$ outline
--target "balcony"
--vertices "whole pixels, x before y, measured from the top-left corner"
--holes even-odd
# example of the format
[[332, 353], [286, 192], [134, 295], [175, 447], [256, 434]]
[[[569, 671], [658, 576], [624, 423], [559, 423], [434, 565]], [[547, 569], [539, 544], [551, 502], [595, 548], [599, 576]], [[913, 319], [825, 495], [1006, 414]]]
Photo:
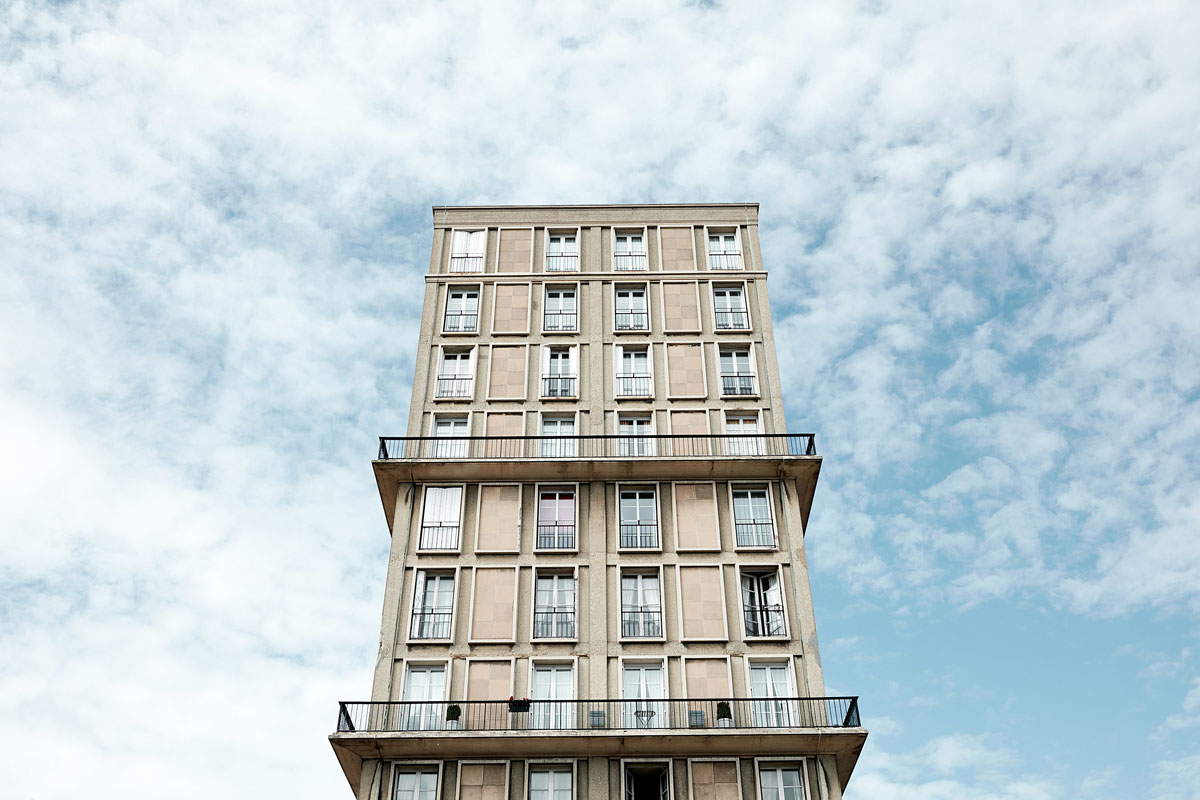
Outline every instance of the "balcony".
[[652, 376], [644, 373], [629, 373], [616, 375], [616, 397], [634, 397], [639, 398], [650, 397], [652, 393]]
[[465, 333], [477, 331], [478, 318], [478, 314], [473, 312], [469, 313], [447, 312], [444, 317], [443, 328], [443, 333]]
[[413, 611], [410, 628], [410, 639], [416, 640], [431, 639], [443, 640], [451, 638], [451, 631], [453, 614], [452, 610], [443, 610], [421, 611]]
[[579, 270], [579, 262], [577, 254], [555, 254], [546, 256], [546, 272], [575, 272]]
[[618, 331], [649, 331], [649, 317], [648, 312], [643, 311], [629, 312], [622, 312], [618, 311], [615, 315], [615, 329]]
[[546, 332], [573, 332], [577, 330], [577, 314], [574, 312], [548, 312], [543, 315], [543, 330]]
[[758, 394], [755, 382], [755, 376], [751, 375], [727, 374], [721, 375], [722, 387], [722, 394], [726, 396], [754, 396]]
[[718, 330], [744, 330], [749, 328], [749, 322], [747, 312], [743, 310], [732, 310], [728, 311], [717, 311], [715, 314], [715, 328]]
[[643, 523], [621, 521], [619, 526], [620, 530], [620, 547], [624, 549], [659, 549], [659, 528], [657, 522]]
[[773, 523], [769, 520], [735, 520], [735, 532], [736, 546], [740, 548], [774, 548], [776, 544]]
[[574, 639], [576, 635], [575, 630], [575, 611], [571, 609], [566, 610], [554, 608], [543, 609], [539, 608], [534, 611], [533, 626], [533, 639], [542, 639], [555, 638]]
[[418, 549], [423, 550], [441, 550], [456, 551], [459, 546], [459, 538], [460, 526], [456, 524], [423, 524], [421, 528]]
[[618, 253], [614, 255], [614, 267], [615, 271], [641, 271], [647, 269], [647, 262], [645, 253]]
[[438, 376], [436, 382], [435, 397], [439, 399], [470, 399], [473, 392], [473, 378], [457, 376]]
[[750, 637], [781, 637], [786, 635], [784, 612], [782, 605], [746, 605], [744, 609], [743, 619], [745, 627], [745, 636]]
[[710, 269], [715, 270], [738, 270], [742, 269], [742, 260], [741, 253], [737, 251], [709, 251], [708, 256]]
[[547, 524], [539, 522], [537, 529], [536, 549], [553, 550], [575, 550], [575, 526], [571, 524]]
[[621, 638], [663, 638], [662, 612], [660, 607], [624, 607], [621, 613]]
[[483, 255], [452, 254], [450, 260], [450, 273], [478, 273], [483, 272], [484, 259]]
[[577, 398], [577, 380], [576, 376], [552, 375], [543, 377], [542, 382], [542, 398]]

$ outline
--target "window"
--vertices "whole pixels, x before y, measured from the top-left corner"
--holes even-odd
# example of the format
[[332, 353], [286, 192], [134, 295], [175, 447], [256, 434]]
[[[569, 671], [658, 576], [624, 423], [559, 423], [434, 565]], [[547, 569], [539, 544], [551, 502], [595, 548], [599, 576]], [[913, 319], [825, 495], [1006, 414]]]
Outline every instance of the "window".
[[545, 292], [543, 327], [544, 332], [572, 332], [578, 330], [577, 301], [576, 289], [572, 287], [553, 287], [547, 286]]
[[550, 233], [548, 240], [546, 270], [550, 272], [579, 271], [577, 236], [575, 232], [569, 233]]
[[634, 347], [617, 345], [618, 354], [616, 397], [650, 397], [652, 393], [652, 379], [649, 361], [649, 351], [647, 346]]
[[454, 574], [432, 573], [419, 570], [416, 574], [415, 592], [410, 630], [410, 639], [450, 639], [452, 635], [454, 600]]
[[538, 767], [529, 769], [529, 800], [572, 800], [572, 772], [570, 768], [554, 769]]
[[443, 333], [457, 333], [476, 332], [478, 327], [479, 292], [477, 288], [452, 288], [448, 291], [443, 327]]
[[536, 581], [533, 629], [533, 638], [575, 638], [575, 577], [569, 574], [539, 574]]
[[651, 456], [655, 455], [655, 439], [652, 435], [652, 417], [647, 414], [620, 414], [618, 420], [618, 454], [623, 457]]
[[708, 236], [708, 256], [710, 270], [734, 270], [743, 268], [738, 236], [736, 230], [724, 232], [710, 230]]
[[537, 544], [538, 549], [575, 549], [575, 489], [542, 489], [539, 494]]
[[464, 417], [436, 417], [434, 423], [434, 434], [435, 440], [432, 444], [432, 458], [464, 458], [467, 454], [467, 442], [468, 420]]
[[551, 398], [574, 398], [578, 396], [578, 378], [576, 368], [576, 347], [542, 347], [543, 361], [542, 397]]
[[530, 726], [534, 729], [549, 729], [568, 730], [574, 728], [574, 715], [573, 667], [568, 664], [536, 664], [533, 669]]
[[451, 487], [426, 487], [425, 492], [419, 549], [426, 550], [457, 550], [459, 541], [462, 486]]
[[394, 800], [436, 800], [438, 775], [436, 768], [431, 766], [414, 769], [405, 768], [397, 770], [395, 774], [395, 785]]
[[647, 266], [646, 253], [643, 233], [641, 231], [633, 232], [616, 231], [614, 242], [614, 270], [619, 271], [645, 270]]
[[775, 548], [775, 540], [770, 505], [769, 489], [765, 488], [737, 489], [732, 492], [736, 545], [740, 547], [756, 547]]
[[652, 489], [642, 489], [630, 490], [626, 489], [619, 493], [620, 547], [625, 548], [647, 549], [659, 547], [659, 531], [657, 517], [656, 491]]
[[799, 719], [791, 686], [789, 666], [784, 662], [768, 662], [766, 663], [751, 663], [750, 668], [750, 681], [754, 727], [788, 727], [798, 724]]
[[794, 766], [788, 767], [761, 767], [759, 773], [759, 781], [762, 800], [805, 800], [800, 769]]
[[443, 348], [441, 352], [441, 361], [436, 382], [435, 396], [439, 398], [468, 399], [473, 395], [474, 349], [452, 350]]
[[434, 666], [409, 666], [406, 673], [403, 695], [404, 703], [401, 713], [402, 730], [439, 730], [445, 713], [441, 710], [444, 704], [445, 670], [444, 664]]
[[484, 258], [486, 247], [486, 230], [470, 231], [455, 230], [452, 236], [450, 267], [450, 273], [472, 273], [483, 272]]
[[627, 663], [623, 665], [622, 683], [624, 728], [662, 728], [668, 726], [666, 695], [662, 663], [634, 664]]
[[631, 287], [624, 287], [618, 286], [615, 290], [615, 331], [649, 331], [649, 320], [646, 291], [645, 286]]
[[758, 394], [748, 346], [747, 347], [721, 348], [719, 354], [722, 390], [722, 394], [728, 396], [754, 396]]
[[627, 638], [659, 638], [663, 636], [662, 613], [658, 573], [624, 573], [621, 579], [621, 636]]
[[755, 455], [762, 454], [763, 444], [758, 425], [758, 418], [756, 414], [728, 414], [726, 418], [725, 429], [727, 454], [736, 456]]
[[714, 286], [713, 290], [714, 300], [715, 326], [716, 330], [749, 329], [749, 318], [746, 306], [744, 293], [742, 286]]
[[575, 457], [577, 453], [577, 441], [575, 437], [575, 422], [573, 417], [560, 417], [546, 416], [542, 418], [540, 449], [541, 457]]
[[779, 637], [786, 636], [785, 616], [778, 572], [773, 570], [769, 572], [743, 572], [741, 578], [741, 587], [743, 607], [743, 617], [746, 637]]
[[[671, 800], [671, 783], [669, 775], [669, 763], [653, 763], [635, 762], [624, 764], [624, 800]], [[717, 795], [707, 795], [696, 792], [688, 797], [708, 797]], [[649, 718], [653, 724], [648, 727], [659, 727], [654, 718]], [[651, 713], [657, 713], [650, 709]], [[635, 711], [635, 723], [637, 722]]]

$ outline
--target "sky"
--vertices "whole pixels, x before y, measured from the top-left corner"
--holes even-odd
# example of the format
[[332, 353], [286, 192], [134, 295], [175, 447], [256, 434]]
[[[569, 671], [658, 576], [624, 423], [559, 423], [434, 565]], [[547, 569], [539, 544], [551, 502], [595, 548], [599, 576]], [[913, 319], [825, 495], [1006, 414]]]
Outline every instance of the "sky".
[[375, 657], [388, 537], [370, 465], [378, 436], [404, 432], [434, 204], [757, 202], [790, 429], [814, 433], [824, 464], [806, 537], [827, 690], [858, 695], [869, 734], [847, 800], [1200, 799], [1200, 47], [1200, 4], [1107, 2], [503, 3], [0, 2], [0, 453], [0, 799], [251, 796], [347, 797], [349, 790], [328, 744], [338, 701], [366, 698]]

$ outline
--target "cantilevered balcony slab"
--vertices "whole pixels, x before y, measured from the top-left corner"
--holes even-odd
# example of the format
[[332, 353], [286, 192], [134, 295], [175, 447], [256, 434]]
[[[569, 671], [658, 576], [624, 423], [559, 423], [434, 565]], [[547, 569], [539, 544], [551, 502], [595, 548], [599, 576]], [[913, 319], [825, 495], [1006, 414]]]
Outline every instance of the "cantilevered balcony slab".
[[505, 481], [522, 480], [546, 482], [664, 480], [755, 480], [794, 479], [800, 495], [800, 506], [806, 524], [821, 463], [813, 434], [751, 434], [741, 435], [569, 436], [512, 436], [380, 438], [379, 454], [373, 465], [388, 525], [392, 528], [399, 484], [447, 481]]

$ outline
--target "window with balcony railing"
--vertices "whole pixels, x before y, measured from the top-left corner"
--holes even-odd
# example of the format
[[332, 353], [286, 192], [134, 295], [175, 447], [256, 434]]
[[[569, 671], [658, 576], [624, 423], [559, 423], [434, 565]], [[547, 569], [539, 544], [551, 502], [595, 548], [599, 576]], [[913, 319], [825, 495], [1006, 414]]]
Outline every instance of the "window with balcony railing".
[[553, 398], [572, 398], [577, 397], [577, 377], [568, 375], [549, 375], [542, 378], [542, 397]]
[[542, 458], [552, 458], [575, 457], [578, 451], [578, 442], [575, 436], [575, 422], [573, 416], [567, 417], [543, 416], [541, 430], [541, 438], [538, 444], [538, 452]]
[[753, 637], [777, 637], [784, 636], [786, 632], [784, 621], [784, 610], [782, 605], [749, 605], [744, 607], [744, 619], [746, 636]]
[[577, 297], [575, 287], [547, 287], [545, 294], [543, 321], [543, 331], [548, 332], [572, 332], [578, 330]]
[[486, 230], [470, 231], [455, 230], [453, 234], [451, 247], [450, 266], [450, 273], [479, 273], [484, 271], [484, 257], [486, 249]]
[[457, 351], [443, 349], [441, 355], [441, 362], [435, 384], [435, 397], [443, 399], [450, 398], [470, 398], [473, 393], [473, 350]]
[[737, 234], [733, 232], [710, 232], [708, 239], [708, 258], [709, 268], [713, 270], [742, 270], [742, 259]]
[[443, 333], [462, 333], [477, 332], [478, 324], [478, 289], [451, 289], [448, 294], [443, 324]]
[[659, 527], [657, 517], [656, 492], [652, 489], [644, 490], [622, 490], [619, 497], [619, 535], [621, 548], [633, 549], [654, 549], [659, 547]]
[[657, 439], [652, 436], [652, 419], [649, 415], [641, 414], [621, 414], [618, 419], [618, 430], [620, 435], [618, 439], [618, 455], [625, 457], [642, 457], [655, 455]]
[[739, 374], [735, 373], [731, 374], [723, 374], [721, 375], [722, 387], [722, 394], [730, 396], [753, 396], [757, 395], [755, 375]]
[[577, 237], [573, 234], [550, 234], [548, 244], [546, 259], [546, 272], [573, 272], [579, 270], [579, 262]]
[[756, 380], [748, 346], [738, 348], [721, 348], [719, 352], [719, 360], [722, 388], [722, 394], [728, 396], [754, 396], [758, 394]]
[[533, 638], [575, 638], [575, 597], [576, 591], [574, 574], [539, 574], [536, 581], [534, 603]]
[[620, 397], [647, 397], [651, 395], [652, 383], [652, 377], [649, 373], [644, 372], [640, 373], [621, 373], [616, 376], [616, 395]]
[[616, 331], [649, 331], [649, 318], [645, 286], [640, 287], [618, 287], [615, 291], [615, 315], [614, 326]]
[[565, 490], [547, 489], [541, 491], [539, 497], [537, 528], [537, 549], [576, 549], [575, 533], [575, 490]]
[[458, 548], [460, 529], [462, 486], [450, 487], [426, 487], [419, 542], [419, 550], [454, 550]]
[[647, 263], [644, 240], [642, 233], [625, 233], [619, 232], [615, 234], [613, 262], [615, 271], [634, 271], [647, 269]]
[[733, 495], [734, 527], [737, 547], [757, 547], [772, 548], [776, 546], [774, 528], [770, 508], [769, 491], [764, 488], [756, 489], [734, 490]]
[[416, 589], [410, 626], [410, 639], [451, 639], [453, 616], [454, 582], [454, 575], [432, 573], [417, 571]]
[[742, 286], [715, 286], [713, 290], [714, 310], [715, 314], [714, 325], [717, 330], [744, 329], [749, 329], [749, 317], [745, 302], [744, 292]]
[[436, 398], [468, 398], [472, 396], [472, 386], [473, 382], [472, 378], [453, 375], [439, 375], [436, 381]]

